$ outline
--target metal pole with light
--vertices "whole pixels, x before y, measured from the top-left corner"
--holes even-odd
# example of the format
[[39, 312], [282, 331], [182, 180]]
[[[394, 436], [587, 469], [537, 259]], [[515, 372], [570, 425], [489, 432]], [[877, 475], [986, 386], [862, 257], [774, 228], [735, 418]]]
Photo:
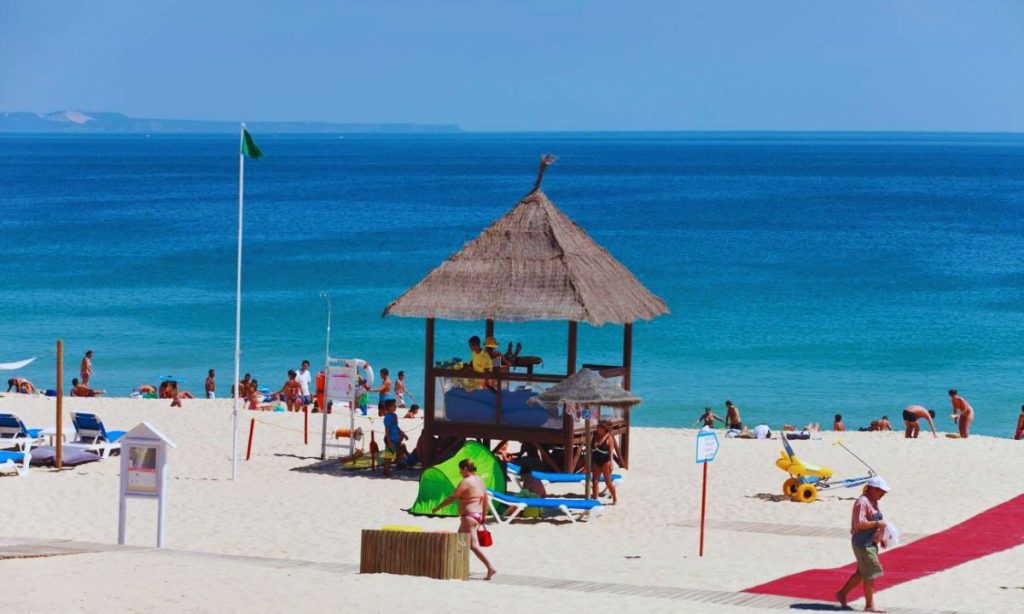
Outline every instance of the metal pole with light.
[[326, 292], [321, 292], [319, 296], [327, 302], [327, 319], [325, 351], [324, 390], [324, 402], [321, 408], [322, 418], [322, 436], [321, 459], [326, 460], [326, 450], [328, 423], [327, 406], [328, 399], [327, 390], [329, 379], [330, 357], [331, 322], [332, 310], [332, 301], [330, 293]]

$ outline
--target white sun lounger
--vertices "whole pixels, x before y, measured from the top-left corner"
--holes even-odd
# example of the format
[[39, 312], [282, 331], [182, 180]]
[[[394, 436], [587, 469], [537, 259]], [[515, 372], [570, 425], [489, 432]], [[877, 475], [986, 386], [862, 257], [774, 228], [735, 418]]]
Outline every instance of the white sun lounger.
[[[488, 500], [491, 513], [502, 524], [508, 525], [528, 507], [557, 510], [569, 518], [574, 525], [577, 521], [572, 512], [577, 513], [588, 520], [593, 520], [603, 511], [604, 507], [602, 503], [596, 500], [580, 499], [540, 498], [528, 498], [505, 494], [501, 494], [488, 489]], [[495, 501], [512, 508], [512, 512], [503, 520], [495, 505]]]
[[23, 452], [28, 450], [31, 446], [39, 440], [42, 429], [30, 429], [26, 428], [24, 423], [17, 414], [9, 413], [0, 413], [0, 449], [16, 449]]
[[31, 451], [20, 452], [0, 451], [0, 470], [12, 469], [16, 471], [19, 476], [24, 476], [28, 474], [31, 458]]
[[96, 454], [105, 459], [109, 457], [112, 450], [120, 450], [121, 445], [119, 440], [125, 435], [127, 431], [107, 431], [101, 419], [96, 414], [71, 412], [71, 414], [76, 433], [74, 441], [63, 445], [67, 448], [85, 450]]

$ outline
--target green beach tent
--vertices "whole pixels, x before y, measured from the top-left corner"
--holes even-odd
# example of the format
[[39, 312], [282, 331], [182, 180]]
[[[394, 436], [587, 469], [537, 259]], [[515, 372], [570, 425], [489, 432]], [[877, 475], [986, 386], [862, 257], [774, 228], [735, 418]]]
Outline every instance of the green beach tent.
[[477, 474], [488, 488], [501, 493], [506, 492], [506, 478], [500, 464], [486, 446], [474, 441], [469, 441], [451, 458], [444, 462], [424, 470], [421, 474], [417, 499], [409, 510], [411, 514], [417, 515], [458, 516], [457, 503], [453, 503], [434, 514], [432, 509], [453, 493], [462, 478], [458, 466], [460, 461], [467, 458], [473, 461], [477, 468]]

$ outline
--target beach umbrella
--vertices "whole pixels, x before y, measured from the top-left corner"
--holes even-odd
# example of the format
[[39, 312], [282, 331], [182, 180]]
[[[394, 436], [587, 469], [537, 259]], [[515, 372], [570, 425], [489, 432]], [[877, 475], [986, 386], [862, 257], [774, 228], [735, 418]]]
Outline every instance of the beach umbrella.
[[[626, 408], [641, 403], [641, 398], [624, 389], [617, 383], [590, 369], [581, 369], [561, 382], [541, 393], [535, 398], [536, 402], [549, 409], [562, 405], [575, 417], [579, 417], [582, 409], [589, 410], [604, 406]], [[585, 467], [586, 475], [585, 494], [587, 498], [591, 498], [592, 468], [592, 446], [591, 419], [588, 410], [584, 413], [585, 435]]]

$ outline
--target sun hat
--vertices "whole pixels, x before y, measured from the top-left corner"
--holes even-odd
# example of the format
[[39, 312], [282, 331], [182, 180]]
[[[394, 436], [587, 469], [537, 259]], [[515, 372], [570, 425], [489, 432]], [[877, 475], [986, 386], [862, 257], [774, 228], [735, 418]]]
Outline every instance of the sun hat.
[[497, 348], [499, 344], [493, 336], [490, 336], [486, 338], [484, 345], [485, 348]]
[[871, 487], [877, 488], [887, 493], [891, 490], [889, 486], [885, 480], [880, 476], [873, 476], [867, 481], [866, 486]]

